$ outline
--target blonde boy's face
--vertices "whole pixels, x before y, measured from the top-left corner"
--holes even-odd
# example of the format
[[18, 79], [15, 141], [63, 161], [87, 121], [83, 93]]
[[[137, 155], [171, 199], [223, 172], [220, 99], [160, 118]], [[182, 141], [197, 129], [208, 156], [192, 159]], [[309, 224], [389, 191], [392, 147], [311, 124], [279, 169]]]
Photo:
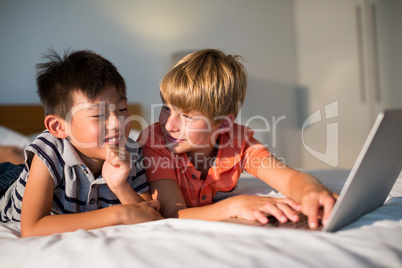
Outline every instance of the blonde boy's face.
[[70, 141], [78, 152], [82, 160], [87, 164], [87, 161], [101, 161], [105, 160], [106, 153], [105, 149], [106, 145], [111, 146], [117, 146], [124, 147], [131, 128], [127, 106], [127, 101], [125, 96], [120, 96], [110, 89], [105, 89], [93, 102], [89, 101], [87, 97], [79, 91], [73, 92], [73, 97], [74, 105], [70, 112], [67, 116], [65, 125], [67, 134]]
[[172, 152], [177, 154], [182, 153], [187, 153], [188, 155], [194, 157], [197, 153], [200, 156], [208, 156], [212, 150], [220, 133], [220, 124], [213, 124], [212, 120], [195, 111], [187, 114], [182, 112], [180, 109], [173, 107], [166, 103], [162, 108], [160, 113], [159, 120], [162, 130], [164, 134], [167, 147]]

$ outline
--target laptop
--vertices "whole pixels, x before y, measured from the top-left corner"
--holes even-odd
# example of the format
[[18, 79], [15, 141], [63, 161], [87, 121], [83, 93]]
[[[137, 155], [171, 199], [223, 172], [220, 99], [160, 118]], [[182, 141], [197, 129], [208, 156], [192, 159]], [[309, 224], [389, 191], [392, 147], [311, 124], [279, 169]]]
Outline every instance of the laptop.
[[[397, 109], [393, 110], [385, 110], [379, 114], [357, 159], [342, 189], [338, 199], [330, 215], [326, 225], [314, 230], [319, 230], [329, 232], [334, 232], [358, 219], [365, 214], [370, 212], [383, 205], [402, 169], [402, 109]], [[301, 214], [302, 218], [296, 223], [290, 222], [280, 223], [272, 216], [269, 217], [269, 223], [262, 226], [267, 227], [276, 227], [308, 229], [305, 216]], [[245, 224], [252, 224], [245, 221], [230, 221], [228, 222], [235, 222]]]

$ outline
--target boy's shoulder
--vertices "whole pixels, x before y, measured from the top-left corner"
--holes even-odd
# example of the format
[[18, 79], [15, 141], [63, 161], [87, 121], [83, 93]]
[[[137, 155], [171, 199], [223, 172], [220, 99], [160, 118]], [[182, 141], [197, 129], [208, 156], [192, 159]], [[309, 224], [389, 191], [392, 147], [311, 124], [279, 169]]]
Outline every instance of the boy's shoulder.
[[230, 130], [222, 134], [221, 143], [226, 143], [230, 141], [230, 142], [236, 146], [241, 146], [246, 142], [252, 139], [254, 134], [254, 131], [248, 127], [240, 124], [234, 123], [233, 124]]
[[42, 132], [28, 145], [27, 149], [28, 148], [42, 148], [47, 147], [49, 146], [54, 148], [55, 150], [58, 146], [59, 147], [63, 146], [63, 142], [62, 139], [58, 138], [53, 135], [47, 130], [46, 130]]
[[83, 164], [78, 154], [70, 142], [66, 139], [61, 139], [54, 136], [49, 131], [45, 130], [35, 138], [35, 139], [25, 150], [25, 156], [28, 158], [32, 157], [32, 153], [38, 156], [42, 161], [49, 162], [52, 158], [54, 163], [56, 161], [63, 165], [66, 163], [70, 165]]
[[231, 133], [233, 137], [239, 139], [243, 139], [248, 138], [253, 136], [254, 132], [252, 129], [244, 125], [233, 123], [233, 125], [231, 129], [232, 132]]

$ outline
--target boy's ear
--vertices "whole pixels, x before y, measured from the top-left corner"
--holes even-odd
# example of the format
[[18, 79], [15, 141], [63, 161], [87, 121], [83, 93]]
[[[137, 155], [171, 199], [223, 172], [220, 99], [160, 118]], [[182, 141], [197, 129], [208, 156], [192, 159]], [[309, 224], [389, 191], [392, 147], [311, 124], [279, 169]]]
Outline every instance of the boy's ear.
[[232, 115], [227, 115], [229, 116], [225, 116], [225, 117], [221, 123], [219, 128], [220, 132], [224, 133], [225, 132], [229, 131], [233, 125], [234, 121], [234, 116]]
[[65, 120], [57, 116], [53, 115], [49, 115], [45, 117], [44, 122], [46, 129], [53, 135], [58, 138], [65, 139], [67, 138], [67, 134], [65, 130]]

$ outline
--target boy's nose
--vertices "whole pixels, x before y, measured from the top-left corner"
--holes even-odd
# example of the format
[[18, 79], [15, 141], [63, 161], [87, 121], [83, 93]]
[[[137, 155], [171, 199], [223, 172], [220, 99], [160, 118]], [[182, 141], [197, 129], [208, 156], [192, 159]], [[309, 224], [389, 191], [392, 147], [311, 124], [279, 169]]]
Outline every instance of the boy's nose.
[[181, 119], [179, 115], [177, 114], [171, 113], [167, 119], [165, 126], [165, 129], [170, 132], [179, 132], [180, 130], [181, 123]]
[[117, 116], [112, 112], [111, 112], [106, 123], [106, 128], [109, 130], [115, 129], [119, 129], [120, 122], [118, 116]]

